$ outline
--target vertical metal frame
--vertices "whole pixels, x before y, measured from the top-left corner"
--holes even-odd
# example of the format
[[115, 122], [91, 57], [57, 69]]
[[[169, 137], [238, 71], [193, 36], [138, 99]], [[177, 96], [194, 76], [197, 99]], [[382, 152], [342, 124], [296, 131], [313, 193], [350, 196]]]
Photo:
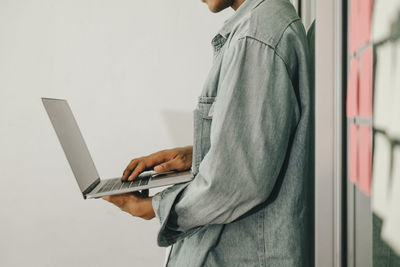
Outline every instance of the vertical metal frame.
[[373, 248], [372, 227], [372, 216], [369, 197], [360, 192], [349, 180], [347, 183], [348, 188], [347, 191], [348, 194], [347, 209], [347, 267], [372, 267], [373, 263], [372, 252]]
[[342, 23], [343, 14], [342, 1], [331, 0], [316, 1], [316, 58], [315, 114], [315, 128], [316, 132], [315, 149], [315, 266], [319, 267], [342, 266], [343, 251], [342, 246], [343, 242], [342, 237], [343, 226], [342, 222], [343, 176], [342, 170], [343, 140], [343, 104], [342, 83], [343, 51], [342, 40], [343, 36]]

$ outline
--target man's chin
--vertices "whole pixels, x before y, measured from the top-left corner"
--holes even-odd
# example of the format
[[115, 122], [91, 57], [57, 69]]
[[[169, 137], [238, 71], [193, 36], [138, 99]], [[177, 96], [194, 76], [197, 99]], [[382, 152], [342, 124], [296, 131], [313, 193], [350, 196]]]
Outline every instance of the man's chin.
[[212, 2], [214, 1], [200, 0], [205, 3], [206, 3], [210, 11], [214, 13], [217, 13], [229, 7], [231, 6], [227, 4], [225, 5], [227, 6], [223, 6], [213, 3]]
[[223, 8], [219, 7], [211, 6], [209, 5], [208, 7], [211, 12], [214, 13], [218, 13], [228, 8], [230, 6], [226, 7], [221, 7]]
[[209, 5], [208, 7], [211, 12], [213, 13], [217, 13], [221, 11], [221, 10]]

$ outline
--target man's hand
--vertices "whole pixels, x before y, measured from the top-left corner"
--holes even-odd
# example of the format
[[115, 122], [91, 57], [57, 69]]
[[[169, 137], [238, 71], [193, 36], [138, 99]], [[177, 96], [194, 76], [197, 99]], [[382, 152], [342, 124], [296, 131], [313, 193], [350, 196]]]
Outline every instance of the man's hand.
[[140, 217], [144, 219], [149, 220], [155, 217], [155, 214], [152, 205], [152, 198], [148, 198], [148, 190], [141, 193], [137, 192], [117, 195], [103, 197], [103, 199], [112, 203], [118, 207], [122, 210], [136, 217]]
[[186, 146], [188, 147], [177, 148], [166, 150], [160, 151], [144, 157], [133, 159], [129, 164], [123, 173], [122, 180], [125, 181], [127, 180], [130, 181], [134, 180], [141, 172], [154, 168], [154, 171], [160, 173], [170, 171], [182, 171], [190, 169], [192, 162], [192, 146]]
[[[154, 167], [154, 171], [161, 173], [174, 170], [183, 171], [191, 168], [192, 162], [192, 146], [165, 150], [147, 156], [132, 160], [125, 170], [121, 179], [131, 181], [135, 179], [141, 172], [148, 170]], [[155, 213], [152, 206], [152, 198], [148, 198], [148, 190], [145, 190], [141, 193], [137, 192], [117, 195], [103, 197], [103, 199], [112, 203], [124, 211], [134, 216], [149, 220], [155, 217]]]

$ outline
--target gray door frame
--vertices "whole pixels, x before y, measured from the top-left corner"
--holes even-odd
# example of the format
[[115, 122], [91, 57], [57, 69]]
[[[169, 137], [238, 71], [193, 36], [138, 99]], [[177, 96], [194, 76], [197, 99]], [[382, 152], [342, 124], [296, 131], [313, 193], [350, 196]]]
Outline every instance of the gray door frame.
[[321, 0], [315, 2], [316, 22], [315, 64], [316, 68], [315, 105], [315, 156], [315, 267], [337, 267], [342, 266], [343, 260], [343, 225], [342, 220], [344, 188], [343, 179], [343, 95], [343, 66], [347, 62], [343, 62], [343, 14], [342, 1], [332, 0]]

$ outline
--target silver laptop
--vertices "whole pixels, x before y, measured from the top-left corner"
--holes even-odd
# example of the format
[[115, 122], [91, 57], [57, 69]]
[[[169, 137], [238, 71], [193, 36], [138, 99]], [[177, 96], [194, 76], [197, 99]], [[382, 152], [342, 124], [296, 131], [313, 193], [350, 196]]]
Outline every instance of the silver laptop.
[[42, 101], [57, 135], [75, 177], [84, 198], [97, 198], [105, 196], [125, 193], [191, 181], [193, 178], [191, 171], [178, 172], [156, 173], [152, 171], [143, 172], [135, 179], [131, 182], [122, 182], [120, 177], [111, 179], [100, 179], [100, 178], [80, 130], [67, 101], [60, 99], [42, 98]]

